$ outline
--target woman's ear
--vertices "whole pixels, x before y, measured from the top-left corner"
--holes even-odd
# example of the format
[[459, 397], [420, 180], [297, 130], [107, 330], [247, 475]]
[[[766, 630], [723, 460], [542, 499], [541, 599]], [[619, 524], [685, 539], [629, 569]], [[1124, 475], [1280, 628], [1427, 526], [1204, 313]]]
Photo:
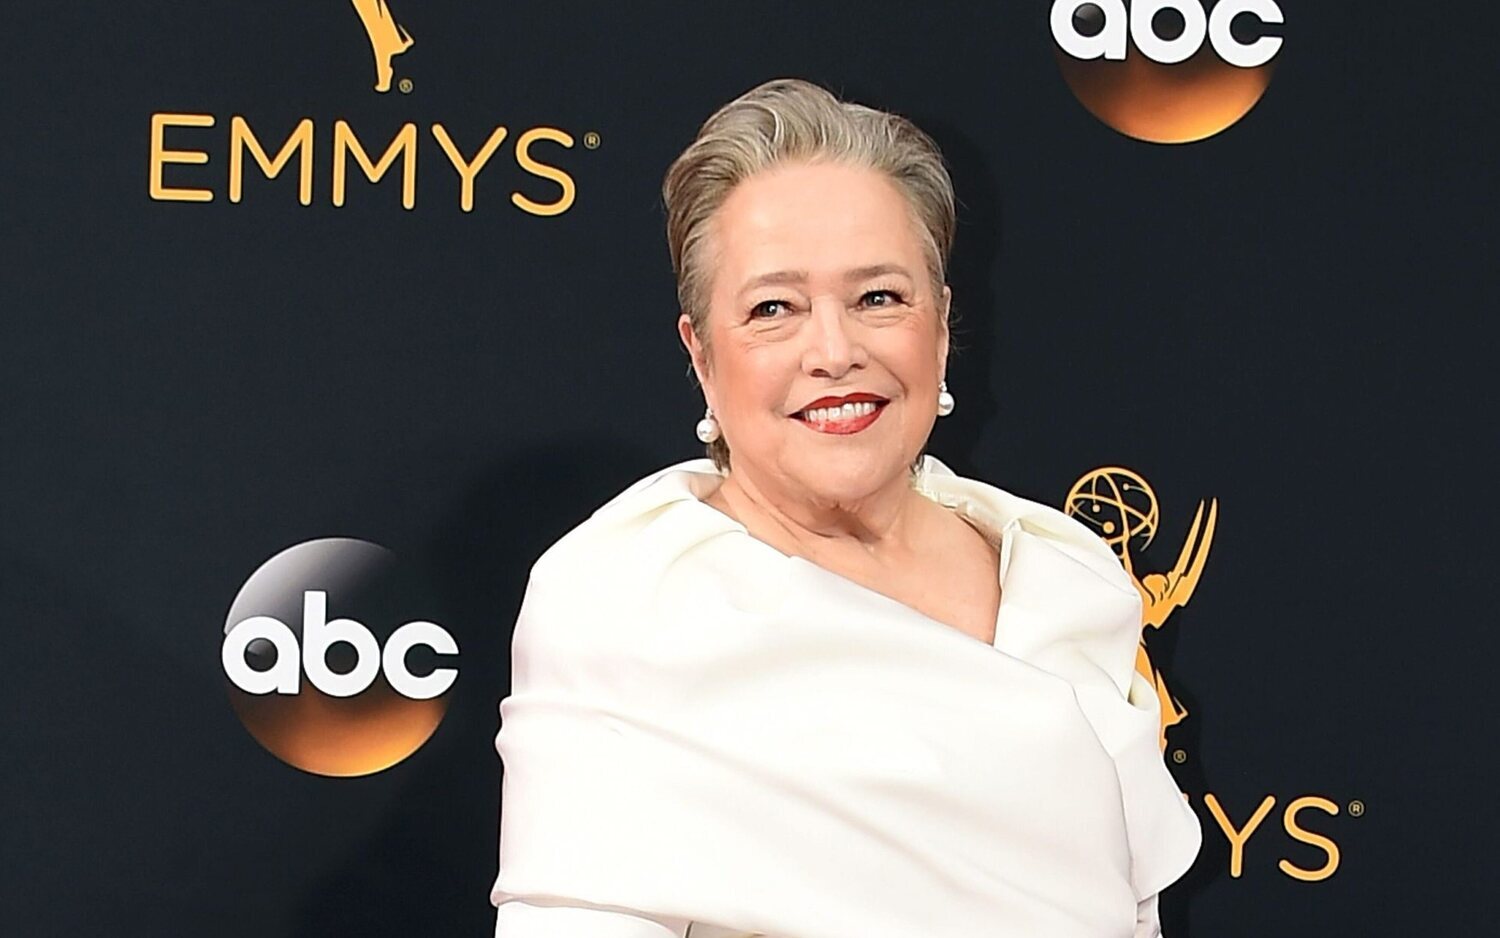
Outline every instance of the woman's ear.
[[679, 338], [690, 356], [691, 364], [700, 387], [704, 388], [707, 394], [707, 383], [705, 379], [708, 372], [706, 355], [693, 327], [691, 317], [684, 312], [679, 315], [678, 326]]
[[949, 324], [952, 294], [951, 287], [945, 284], [939, 298], [939, 306], [938, 310], [940, 331], [938, 340], [939, 366], [940, 374], [944, 372], [948, 360], [950, 331]]

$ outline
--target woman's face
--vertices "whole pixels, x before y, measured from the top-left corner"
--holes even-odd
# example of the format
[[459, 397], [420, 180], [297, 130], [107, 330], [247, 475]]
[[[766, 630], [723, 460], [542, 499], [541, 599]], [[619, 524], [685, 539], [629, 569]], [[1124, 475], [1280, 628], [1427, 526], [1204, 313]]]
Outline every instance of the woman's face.
[[879, 171], [829, 163], [798, 163], [766, 170], [738, 184], [712, 219], [701, 257], [710, 270], [707, 358], [684, 313], [678, 327], [731, 453], [733, 474], [747, 476], [761, 489], [826, 505], [848, 505], [905, 480], [908, 468], [929, 436], [936, 414], [936, 399], [947, 356], [949, 288], [934, 294], [916, 219], [897, 186]]

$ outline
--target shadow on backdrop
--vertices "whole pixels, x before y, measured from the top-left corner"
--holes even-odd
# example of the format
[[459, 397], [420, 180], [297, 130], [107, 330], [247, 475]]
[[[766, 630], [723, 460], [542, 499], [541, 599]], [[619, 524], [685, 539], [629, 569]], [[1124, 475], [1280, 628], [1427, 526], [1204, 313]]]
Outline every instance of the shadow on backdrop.
[[323, 872], [303, 898], [291, 935], [301, 938], [356, 934], [370, 938], [410, 938], [415, 935], [475, 936], [492, 934], [494, 914], [487, 897], [496, 872], [501, 764], [492, 744], [499, 727], [498, 702], [509, 693], [509, 641], [532, 563], [552, 543], [631, 482], [655, 468], [646, 454], [623, 444], [590, 441], [587, 445], [569, 442], [514, 458], [479, 478], [437, 523], [430, 541], [414, 559], [436, 585], [446, 620], [461, 639], [461, 670], [447, 716], [432, 738], [411, 759], [390, 769], [405, 778], [393, 807], [335, 866]]
[[984, 151], [956, 126], [917, 114], [911, 118], [934, 138], [947, 161], [957, 197], [957, 230], [947, 275], [954, 294], [950, 314], [950, 349], [947, 382], [956, 402], [954, 412], [937, 420], [927, 450], [960, 474], [996, 484], [1000, 480], [988, 479], [974, 467], [973, 454], [981, 434], [1001, 410], [991, 398], [993, 362], [997, 359], [997, 318], [1006, 315], [1002, 300], [994, 294], [990, 277], [1002, 247], [1002, 199], [996, 173]]

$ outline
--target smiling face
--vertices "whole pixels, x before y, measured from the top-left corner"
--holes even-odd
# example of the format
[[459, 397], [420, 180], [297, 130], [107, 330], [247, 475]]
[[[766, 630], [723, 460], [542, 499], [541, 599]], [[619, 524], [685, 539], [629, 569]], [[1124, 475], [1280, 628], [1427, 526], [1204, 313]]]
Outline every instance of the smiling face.
[[936, 398], [947, 355], [949, 288], [933, 289], [918, 223], [898, 187], [880, 171], [831, 163], [795, 163], [758, 173], [737, 185], [711, 220], [703, 255], [711, 273], [704, 350], [684, 313], [678, 328], [732, 455], [733, 474], [747, 476], [761, 491], [825, 505], [848, 505], [906, 483], [908, 468], [926, 442], [936, 416]]

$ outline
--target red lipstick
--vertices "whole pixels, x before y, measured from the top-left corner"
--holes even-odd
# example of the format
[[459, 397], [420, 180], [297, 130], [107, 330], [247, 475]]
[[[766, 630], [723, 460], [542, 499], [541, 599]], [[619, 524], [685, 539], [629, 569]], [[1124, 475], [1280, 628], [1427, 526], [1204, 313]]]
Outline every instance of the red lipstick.
[[840, 406], [844, 403], [870, 402], [880, 404], [888, 403], [886, 398], [866, 392], [855, 392], [847, 395], [835, 397], [829, 396], [821, 397], [805, 405], [797, 413], [802, 413], [813, 408]]
[[855, 392], [847, 395], [822, 397], [813, 401], [791, 416], [817, 433], [847, 435], [860, 432], [875, 422], [889, 401], [881, 396], [865, 392]]

